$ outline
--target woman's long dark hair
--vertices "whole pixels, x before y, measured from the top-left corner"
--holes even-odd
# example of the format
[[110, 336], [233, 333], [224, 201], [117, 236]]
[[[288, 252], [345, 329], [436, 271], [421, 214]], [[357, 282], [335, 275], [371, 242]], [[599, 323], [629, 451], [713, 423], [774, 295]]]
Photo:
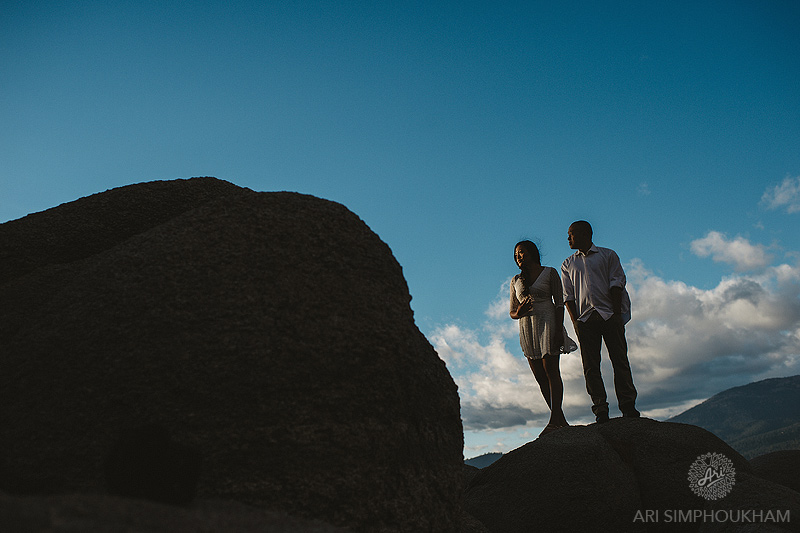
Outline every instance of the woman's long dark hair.
[[[531, 240], [524, 240], [517, 243], [514, 248], [514, 259], [516, 264], [516, 249], [521, 246], [525, 252], [533, 257], [537, 264], [541, 264], [540, 252], [537, 246]], [[523, 283], [522, 296], [528, 296], [528, 281], [526, 277], [524, 269], [520, 265], [520, 278]]]

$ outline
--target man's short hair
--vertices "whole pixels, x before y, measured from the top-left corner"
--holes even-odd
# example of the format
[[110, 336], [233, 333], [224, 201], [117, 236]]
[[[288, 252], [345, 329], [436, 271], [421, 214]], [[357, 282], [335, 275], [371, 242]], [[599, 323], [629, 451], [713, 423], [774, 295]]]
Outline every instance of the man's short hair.
[[587, 236], [590, 238], [593, 236], [593, 231], [591, 226], [589, 222], [583, 220], [579, 220], [572, 223], [571, 227], [572, 227], [574, 231]]

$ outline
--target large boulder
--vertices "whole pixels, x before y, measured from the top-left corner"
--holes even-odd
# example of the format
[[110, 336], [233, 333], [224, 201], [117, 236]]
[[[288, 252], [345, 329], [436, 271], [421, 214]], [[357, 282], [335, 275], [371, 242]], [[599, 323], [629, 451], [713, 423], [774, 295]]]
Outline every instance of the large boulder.
[[17, 493], [99, 492], [105, 490], [104, 463], [121, 438], [141, 427], [162, 427], [177, 449], [193, 450], [200, 460], [197, 496], [229, 499], [322, 520], [362, 531], [454, 531], [458, 529], [463, 440], [456, 386], [441, 360], [414, 324], [409, 294], [401, 269], [390, 250], [359, 218], [340, 204], [296, 193], [257, 193], [210, 178], [133, 185], [102, 193], [0, 226], [0, 258], [22, 256], [0, 279], [0, 488]]
[[[746, 459], [710, 432], [692, 425], [654, 421], [646, 418], [630, 419], [621, 418], [602, 424], [569, 427], [550, 433], [507, 454], [472, 477], [464, 495], [465, 510], [481, 521], [490, 531], [508, 533], [538, 531], [744, 531], [787, 527], [780, 523], [744, 523], [735, 520], [746, 510], [761, 509], [765, 518], [780, 518], [777, 511], [800, 514], [800, 494], [755, 475]], [[699, 460], [711, 462], [710, 457], [717, 458], [735, 474], [729, 491], [716, 494], [696, 493], [693, 489], [695, 467]], [[714, 522], [713, 517], [725, 519]]]

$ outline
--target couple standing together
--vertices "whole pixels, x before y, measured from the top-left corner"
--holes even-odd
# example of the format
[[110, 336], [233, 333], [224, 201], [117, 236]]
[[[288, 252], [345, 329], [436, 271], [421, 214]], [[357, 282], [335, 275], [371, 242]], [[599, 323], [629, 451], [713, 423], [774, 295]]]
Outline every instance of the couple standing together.
[[583, 220], [571, 224], [568, 231], [569, 246], [577, 251], [563, 262], [560, 276], [554, 268], [541, 265], [538, 248], [531, 241], [522, 241], [515, 246], [514, 257], [521, 272], [511, 280], [510, 317], [519, 320], [520, 344], [551, 413], [550, 419], [542, 434], [569, 425], [562, 410], [563, 386], [559, 366], [559, 353], [569, 353], [578, 347], [567, 335], [563, 324], [565, 305], [578, 335], [587, 390], [597, 422], [609, 421], [609, 408], [601, 371], [601, 343], [605, 342], [613, 368], [615, 389], [620, 410], [625, 417], [639, 417], [635, 407], [636, 393], [628, 360], [624, 326], [630, 319], [630, 299], [625, 288], [626, 278], [617, 254], [610, 249], [593, 245], [591, 224]]

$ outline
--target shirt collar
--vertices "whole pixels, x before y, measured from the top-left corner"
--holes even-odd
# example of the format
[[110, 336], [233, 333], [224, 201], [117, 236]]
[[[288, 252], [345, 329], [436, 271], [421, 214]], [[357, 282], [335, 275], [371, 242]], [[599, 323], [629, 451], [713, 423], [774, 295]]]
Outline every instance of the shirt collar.
[[591, 247], [589, 249], [586, 254], [585, 254], [579, 250], [577, 252], [578, 256], [579, 255], [587, 256], [594, 253], [599, 253], [599, 250], [595, 244], [593, 243]]

